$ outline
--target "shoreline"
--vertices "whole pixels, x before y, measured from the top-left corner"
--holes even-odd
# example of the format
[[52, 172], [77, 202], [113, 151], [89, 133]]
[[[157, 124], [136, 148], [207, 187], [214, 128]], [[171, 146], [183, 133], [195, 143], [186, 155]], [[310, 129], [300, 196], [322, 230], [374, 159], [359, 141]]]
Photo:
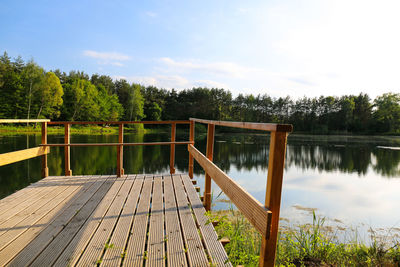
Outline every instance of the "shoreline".
[[[101, 135], [118, 134], [119, 130], [117, 126], [113, 127], [114, 126], [109, 126], [103, 127], [105, 126], [92, 125], [84, 126], [80, 125], [76, 126], [74, 125], [70, 128], [71, 134], [84, 134], [97, 135], [97, 134]], [[0, 135], [28, 134], [36, 135], [37, 134], [41, 134], [41, 129], [40, 125], [34, 126], [35, 125], [25, 126], [27, 125], [22, 126], [18, 126], [0, 125]], [[124, 132], [142, 132], [146, 133], [159, 132], [158, 129], [151, 129], [140, 127], [124, 127]], [[64, 134], [64, 126], [52, 126], [47, 128], [47, 133], [51, 135], [54, 134]]]
[[[379, 137], [383, 138], [387, 137], [391, 138], [396, 137], [400, 137], [399, 133], [378, 133], [374, 134], [362, 133], [345, 133], [333, 132], [329, 134], [325, 134], [301, 132], [294, 132], [289, 135], [293, 138], [298, 137], [308, 136], [321, 137], [327, 136], [350, 137], [368, 138], [373, 137]], [[71, 125], [71, 133], [80, 134], [118, 134], [118, 127], [114, 126], [85, 125], [84, 125]], [[41, 129], [40, 125], [35, 126], [33, 125], [26, 126], [26, 125], [13, 126], [2, 124], [4, 125], [0, 125], [0, 135], [6, 135], [18, 133], [19, 134], [41, 134]], [[154, 128], [134, 127], [124, 127], [124, 132], [142, 132], [146, 133], [159, 132], [166, 131], [163, 129]], [[48, 128], [48, 134], [64, 134], [64, 126], [52, 126]], [[253, 134], [257, 135], [260, 132], [238, 132], [235, 131], [227, 133], [230, 134]], [[226, 132], [217, 133], [215, 134], [227, 134]], [[178, 128], [177, 131], [181, 131]], [[200, 134], [203, 131], [199, 131]]]

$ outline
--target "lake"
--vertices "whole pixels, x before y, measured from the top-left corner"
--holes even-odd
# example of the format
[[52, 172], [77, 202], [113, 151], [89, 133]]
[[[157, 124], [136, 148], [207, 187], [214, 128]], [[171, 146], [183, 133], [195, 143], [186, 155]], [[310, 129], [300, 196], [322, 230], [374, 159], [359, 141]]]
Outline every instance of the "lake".
[[[312, 211], [321, 216], [328, 218], [328, 223], [361, 229], [372, 227], [378, 230], [383, 229], [400, 232], [400, 137], [344, 136], [316, 136], [291, 134], [288, 141], [282, 197], [281, 216], [283, 222], [296, 224], [310, 222]], [[214, 162], [231, 177], [238, 182], [258, 200], [264, 202], [268, 162], [269, 136], [262, 134], [231, 134], [223, 133], [215, 136]], [[71, 147], [71, 167], [73, 175], [84, 174], [114, 174], [116, 170], [116, 147]], [[124, 147], [124, 165], [125, 173], [169, 173], [169, 146]], [[0, 167], [0, 199], [40, 179], [40, 159], [37, 158], [9, 165]], [[40, 143], [40, 135], [0, 135], [0, 149], [2, 153], [35, 146]], [[64, 159], [63, 148], [52, 148], [48, 161], [50, 175], [64, 175]], [[71, 135], [71, 143], [98, 143], [117, 142], [117, 135], [75, 135]], [[169, 141], [169, 133], [134, 134], [128, 132], [124, 137], [125, 142]], [[176, 173], [188, 173], [188, 155], [186, 145], [176, 146]], [[230, 205], [224, 199], [217, 186], [213, 185], [214, 209], [228, 209]], [[206, 145], [205, 134], [196, 136], [196, 147], [204, 153]], [[201, 188], [204, 183], [204, 173], [199, 165], [195, 165], [194, 172]], [[63, 135], [48, 135], [48, 143], [63, 143]], [[177, 134], [177, 141], [187, 140], [189, 136]]]

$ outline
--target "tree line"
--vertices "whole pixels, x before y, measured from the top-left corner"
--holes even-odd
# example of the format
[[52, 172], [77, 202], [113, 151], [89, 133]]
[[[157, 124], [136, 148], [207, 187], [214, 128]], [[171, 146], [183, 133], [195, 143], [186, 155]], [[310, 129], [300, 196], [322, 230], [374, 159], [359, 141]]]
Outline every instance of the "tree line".
[[110, 76], [94, 74], [90, 76], [80, 71], [63, 72], [59, 70], [46, 71], [32, 60], [25, 62], [20, 56], [12, 60], [5, 51], [0, 58], [0, 118], [48, 118], [52, 120], [82, 121], [151, 120], [186, 120], [190, 117], [194, 117], [217, 120], [226, 120], [283, 123], [293, 124], [295, 131], [321, 134], [332, 133], [400, 133], [400, 93], [386, 93], [372, 100], [367, 94], [336, 96], [304, 97], [296, 100], [289, 96], [276, 98], [266, 94], [250, 95], [239, 94], [236, 98], [228, 90], [213, 88], [195, 88], [178, 91], [162, 89], [152, 86], [145, 86], [135, 83], [130, 83], [123, 79], [113, 80]]

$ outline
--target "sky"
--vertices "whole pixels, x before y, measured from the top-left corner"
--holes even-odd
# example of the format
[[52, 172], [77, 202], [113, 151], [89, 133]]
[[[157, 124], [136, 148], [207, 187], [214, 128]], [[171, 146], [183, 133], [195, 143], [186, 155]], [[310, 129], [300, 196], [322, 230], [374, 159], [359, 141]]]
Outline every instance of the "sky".
[[33, 58], [38, 64], [48, 70], [60, 69], [66, 72], [73, 70], [84, 71], [90, 75], [95, 73], [108, 75], [116, 79], [122, 78], [132, 82], [164, 88], [181, 90], [196, 87], [222, 88], [230, 90], [234, 96], [240, 94], [267, 94], [274, 97], [289, 96], [296, 98], [326, 95], [339, 96], [349, 94], [367, 93], [373, 98], [387, 92], [400, 93], [400, 15], [400, 1], [336, 0], [282, 0], [238, 1], [234, 0], [172, 1], [106, 1], [70, 0], [66, 1], [46, 0], [27, 1], [15, 0], [1, 0], [0, 5], [0, 53], [6, 52], [13, 58], [19, 56], [26, 60]]

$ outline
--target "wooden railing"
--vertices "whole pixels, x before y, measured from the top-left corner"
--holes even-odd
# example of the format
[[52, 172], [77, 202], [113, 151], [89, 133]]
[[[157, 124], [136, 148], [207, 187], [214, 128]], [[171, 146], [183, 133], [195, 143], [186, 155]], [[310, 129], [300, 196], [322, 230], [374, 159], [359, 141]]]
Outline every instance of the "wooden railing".
[[[293, 130], [292, 125], [280, 124], [216, 121], [192, 118], [188, 121], [150, 121], [134, 122], [130, 121], [110, 122], [51, 122], [47, 120], [0, 120], [0, 123], [14, 123], [41, 122], [41, 145], [37, 147], [8, 153], [0, 154], [0, 166], [38, 156], [42, 156], [42, 177], [48, 177], [47, 155], [52, 147], [64, 147], [65, 165], [65, 176], [72, 176], [70, 161], [70, 146], [117, 146], [117, 177], [124, 175], [123, 162], [123, 146], [152, 145], [170, 145], [170, 174], [175, 173], [175, 145], [187, 144], [189, 153], [189, 176], [193, 179], [193, 165], [194, 159], [202, 166], [205, 171], [204, 205], [207, 210], [211, 210], [211, 178], [262, 235], [262, 241], [259, 266], [274, 266], [277, 240], [284, 164], [286, 148], [287, 136]], [[213, 157], [215, 126], [231, 127], [258, 130], [270, 132], [270, 139], [269, 160], [265, 201], [264, 205], [257, 200], [247, 192], [237, 183], [221, 170], [212, 162]], [[74, 124], [97, 124], [118, 125], [118, 143], [70, 143], [70, 127]], [[171, 124], [171, 137], [169, 142], [125, 143], [123, 136], [125, 124]], [[195, 122], [208, 124], [206, 156], [194, 147]], [[47, 125], [64, 125], [64, 144], [47, 144]], [[176, 142], [176, 124], [189, 124], [189, 141]]]
[[[244, 215], [262, 235], [262, 240], [259, 264], [261, 266], [274, 266], [278, 232], [281, 195], [285, 155], [286, 150], [287, 136], [293, 129], [292, 125], [284, 124], [253, 123], [245, 122], [215, 121], [190, 118], [191, 129], [194, 129], [194, 122], [208, 124], [206, 155], [204, 155], [195, 148], [193, 144], [188, 145], [190, 156], [195, 158], [205, 171], [204, 207], [209, 211], [211, 207], [211, 178], [221, 189]], [[229, 127], [259, 130], [270, 132], [270, 139], [269, 160], [265, 201], [264, 205], [254, 198], [239, 185], [212, 162], [213, 158], [214, 136], [216, 125]], [[189, 136], [194, 136], [194, 133]]]
[[[43, 169], [43, 166], [47, 166], [47, 159], [47, 154], [50, 153], [50, 147], [44, 147], [40, 146], [38, 147], [30, 148], [22, 150], [16, 151], [0, 154], [0, 166], [5, 165], [36, 157], [42, 156], [42, 169], [42, 174], [48, 174], [48, 168]], [[51, 120], [45, 119], [28, 120], [26, 119], [0, 119], [0, 123], [40, 123], [45, 124]], [[42, 129], [42, 143], [46, 142], [47, 138], [47, 134], [43, 132], [43, 126]], [[43, 161], [46, 161], [45, 164]]]
[[[176, 133], [176, 124], [190, 124], [190, 133], [194, 132], [193, 125], [188, 121], [115, 121], [86, 122], [78, 121], [74, 122], [64, 121], [53, 121], [51, 122], [42, 122], [42, 147], [64, 147], [65, 167], [65, 176], [71, 176], [72, 174], [70, 159], [71, 156], [70, 147], [79, 146], [117, 146], [117, 152], [116, 158], [117, 166], [117, 176], [120, 177], [124, 174], [123, 161], [123, 146], [160, 145], [170, 145], [170, 173], [175, 174], [175, 145], [188, 144], [194, 144], [193, 138], [188, 141], [181, 141], [179, 142], [175, 141]], [[118, 125], [119, 129], [118, 134], [118, 143], [70, 143], [70, 131], [71, 125], [82, 125], [94, 125]], [[171, 141], [161, 142], [128, 143], [124, 143], [124, 124], [167, 124], [171, 125]], [[47, 138], [43, 139], [43, 136], [47, 136], [47, 125], [64, 125], [64, 144], [47, 144]], [[41, 170], [49, 169], [47, 167], [47, 160], [45, 160]], [[193, 173], [193, 162], [192, 165], [189, 164], [189, 173]], [[43, 177], [47, 177], [48, 172], [42, 171]]]

